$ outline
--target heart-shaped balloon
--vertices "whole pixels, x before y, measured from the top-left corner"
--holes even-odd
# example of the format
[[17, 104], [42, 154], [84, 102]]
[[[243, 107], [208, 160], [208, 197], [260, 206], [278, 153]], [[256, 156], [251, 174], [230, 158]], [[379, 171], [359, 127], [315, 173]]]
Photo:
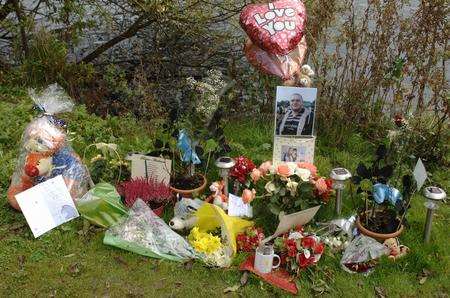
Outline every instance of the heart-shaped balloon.
[[265, 73], [277, 76], [284, 80], [292, 79], [294, 73], [298, 71], [302, 64], [306, 53], [307, 47], [305, 37], [301, 41], [293, 51], [287, 55], [282, 56], [271, 54], [259, 48], [248, 39], [244, 47], [244, 51], [249, 63], [253, 65], [257, 69]]
[[299, 0], [280, 0], [275, 2], [266, 4], [252, 4], [245, 7], [240, 14], [240, 24], [254, 44], [271, 54], [280, 55], [285, 55], [293, 51], [303, 37], [306, 23], [306, 10], [304, 4]]

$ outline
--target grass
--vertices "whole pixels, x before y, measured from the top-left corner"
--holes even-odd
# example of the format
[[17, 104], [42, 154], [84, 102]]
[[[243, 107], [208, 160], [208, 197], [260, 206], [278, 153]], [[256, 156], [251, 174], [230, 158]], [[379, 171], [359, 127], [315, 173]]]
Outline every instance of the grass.
[[[289, 295], [251, 276], [246, 286], [233, 293], [223, 294], [224, 289], [239, 283], [242, 274], [236, 268], [243, 256], [238, 256], [230, 269], [210, 269], [197, 262], [190, 269], [178, 263], [147, 258], [102, 244], [103, 230], [87, 225], [83, 219], [79, 218], [48, 233], [38, 239], [34, 239], [22, 215], [9, 208], [6, 198], [8, 180], [15, 166], [21, 132], [31, 117], [31, 104], [20, 90], [1, 87], [4, 95], [0, 95], [0, 161], [2, 168], [0, 175], [1, 198], [0, 206], [0, 297], [79, 296], [83, 297], [100, 296], [116, 297], [155, 296], [245, 296], [276, 297]], [[447, 297], [450, 289], [448, 231], [450, 208], [446, 205], [439, 209], [436, 215], [433, 228], [432, 243], [428, 245], [422, 244], [422, 233], [425, 217], [422, 197], [416, 195], [409, 217], [410, 226], [401, 237], [401, 242], [411, 248], [411, 254], [394, 263], [383, 259], [373, 274], [367, 277], [348, 274], [341, 269], [339, 263], [341, 255], [326, 254], [317, 267], [305, 272], [299, 279], [299, 297], [309, 297], [325, 290], [324, 296], [337, 297], [371, 297], [383, 292], [390, 297]], [[69, 126], [75, 133], [73, 142], [76, 150], [81, 153], [85, 146], [94, 142], [116, 142], [122, 152], [151, 149], [151, 141], [147, 133], [138, 128], [135, 120], [114, 118], [102, 119], [88, 114], [81, 106], [71, 115], [67, 116], [70, 122]], [[234, 151], [232, 155], [243, 154], [254, 158], [257, 163], [271, 158], [272, 121], [264, 119], [229, 122], [225, 130]], [[340, 165], [354, 170], [358, 162], [368, 160], [373, 147], [356, 134], [350, 137], [345, 148], [324, 147], [319, 133], [316, 154], [316, 161], [320, 173], [327, 175], [332, 167]], [[434, 171], [432, 178], [449, 190], [448, 170], [443, 169]], [[348, 195], [345, 199], [344, 214], [351, 215], [353, 202]], [[424, 268], [432, 273], [423, 284], [419, 284], [418, 276]], [[327, 206], [324, 214], [331, 214], [332, 204]]]

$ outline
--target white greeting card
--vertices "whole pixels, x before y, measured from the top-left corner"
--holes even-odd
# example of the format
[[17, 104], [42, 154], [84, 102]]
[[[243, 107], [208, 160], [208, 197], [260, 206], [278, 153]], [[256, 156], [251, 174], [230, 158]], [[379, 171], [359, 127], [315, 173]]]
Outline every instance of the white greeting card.
[[36, 238], [58, 226], [80, 216], [79, 215], [74, 203], [62, 176], [57, 176], [16, 195], [17, 201], [35, 238]]
[[283, 214], [279, 216], [279, 224], [275, 233], [271, 236], [263, 240], [263, 243], [266, 243], [287, 232], [291, 229], [297, 226], [303, 226], [310, 222], [314, 217], [320, 208], [320, 205], [314, 207], [294, 213], [287, 215]]
[[230, 216], [241, 217], [245, 217], [252, 218], [253, 216], [253, 212], [252, 208], [250, 204], [245, 204], [242, 199], [242, 198], [232, 194], [229, 194], [228, 201], [228, 215]]
[[417, 184], [417, 190], [420, 190], [425, 182], [428, 176], [424, 165], [420, 158], [419, 158], [416, 164], [413, 174]]
[[167, 159], [156, 157], [147, 156], [143, 154], [134, 153], [127, 156], [127, 160], [132, 160], [131, 174], [132, 178], [147, 178], [151, 177], [159, 181], [164, 183], [169, 184], [170, 180], [171, 167], [172, 161]]

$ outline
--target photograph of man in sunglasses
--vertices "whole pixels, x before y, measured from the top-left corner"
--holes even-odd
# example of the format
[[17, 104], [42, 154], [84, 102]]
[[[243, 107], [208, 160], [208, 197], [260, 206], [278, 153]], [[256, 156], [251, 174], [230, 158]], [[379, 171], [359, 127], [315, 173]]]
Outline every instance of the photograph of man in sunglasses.
[[[315, 110], [316, 89], [312, 88], [278, 87], [277, 91], [276, 122], [276, 135], [291, 136], [309, 136], [313, 135], [314, 118]], [[287, 96], [289, 99], [285, 100]]]

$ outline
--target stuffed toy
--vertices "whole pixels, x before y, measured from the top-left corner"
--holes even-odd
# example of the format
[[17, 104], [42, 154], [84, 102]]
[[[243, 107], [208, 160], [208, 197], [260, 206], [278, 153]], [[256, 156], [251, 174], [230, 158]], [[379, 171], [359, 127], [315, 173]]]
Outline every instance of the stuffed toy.
[[66, 98], [60, 99], [61, 90], [59, 86], [52, 85], [48, 89], [44, 91], [45, 97], [30, 94], [35, 103], [40, 105], [40, 110], [45, 113], [32, 121], [27, 127], [22, 138], [22, 148], [17, 167], [12, 177], [12, 181], [7, 193], [8, 201], [14, 209], [21, 210], [16, 200], [15, 195], [49, 179], [62, 175], [64, 180], [73, 199], [79, 198], [87, 192], [87, 188], [89, 184], [89, 175], [87, 169], [82, 163], [80, 158], [67, 143], [64, 122], [52, 115], [47, 113], [44, 107], [46, 107], [53, 112], [66, 111], [68, 106], [73, 106], [66, 102]]
[[198, 199], [183, 198], [175, 204], [174, 211], [174, 218], [170, 219], [169, 226], [174, 230], [181, 231], [191, 229], [197, 222], [198, 218], [194, 216], [195, 213], [205, 202]]
[[300, 69], [300, 70], [295, 73], [293, 78], [289, 80], [286, 80], [284, 83], [285, 86], [295, 86], [311, 88], [313, 84], [313, 80], [312, 79], [315, 75], [315, 73], [309, 65], [305, 64]]
[[389, 253], [388, 257], [389, 259], [394, 261], [398, 258], [400, 258], [404, 256], [409, 252], [409, 248], [405, 246], [400, 244], [397, 238], [389, 238], [384, 241], [384, 245], [389, 249]]
[[225, 195], [223, 191], [224, 191], [224, 182], [222, 181], [216, 181], [211, 184], [210, 189], [213, 193], [211, 196], [212, 198], [213, 204], [218, 206], [224, 210], [228, 210], [228, 199]]

